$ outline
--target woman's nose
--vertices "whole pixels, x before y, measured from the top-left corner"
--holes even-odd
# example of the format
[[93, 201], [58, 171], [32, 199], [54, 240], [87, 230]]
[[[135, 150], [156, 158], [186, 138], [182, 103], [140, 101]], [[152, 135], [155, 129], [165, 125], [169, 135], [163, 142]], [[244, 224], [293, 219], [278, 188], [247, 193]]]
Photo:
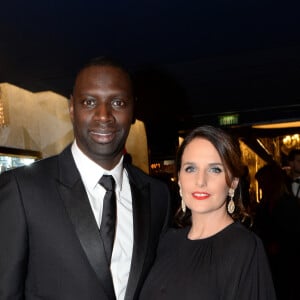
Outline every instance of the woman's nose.
[[206, 185], [206, 178], [204, 172], [198, 172], [196, 178], [196, 185], [200, 187], [202, 187]]

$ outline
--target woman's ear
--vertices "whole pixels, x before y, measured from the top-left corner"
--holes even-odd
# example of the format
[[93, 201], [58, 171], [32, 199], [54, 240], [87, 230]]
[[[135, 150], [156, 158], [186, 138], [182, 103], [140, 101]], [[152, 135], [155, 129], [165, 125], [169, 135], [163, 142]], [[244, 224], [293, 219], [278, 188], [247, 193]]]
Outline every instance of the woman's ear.
[[235, 177], [234, 177], [231, 184], [231, 188], [235, 190], [237, 187], [239, 182], [239, 178]]
[[179, 188], [179, 193], [182, 198], [182, 193], [180, 179], [178, 175], [177, 183]]

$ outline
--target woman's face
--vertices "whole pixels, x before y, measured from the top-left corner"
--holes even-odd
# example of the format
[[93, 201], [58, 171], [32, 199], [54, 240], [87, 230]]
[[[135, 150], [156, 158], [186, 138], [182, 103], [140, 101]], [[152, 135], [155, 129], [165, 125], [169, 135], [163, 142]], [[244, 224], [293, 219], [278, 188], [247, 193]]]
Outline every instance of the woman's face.
[[181, 168], [178, 175], [178, 181], [181, 189], [182, 197], [188, 208], [191, 209], [193, 215], [198, 214], [214, 214], [219, 212], [224, 213], [226, 210], [226, 199], [228, 194], [229, 188], [226, 182], [224, 166], [217, 151], [211, 142], [203, 138], [194, 138], [186, 147], [182, 155]]

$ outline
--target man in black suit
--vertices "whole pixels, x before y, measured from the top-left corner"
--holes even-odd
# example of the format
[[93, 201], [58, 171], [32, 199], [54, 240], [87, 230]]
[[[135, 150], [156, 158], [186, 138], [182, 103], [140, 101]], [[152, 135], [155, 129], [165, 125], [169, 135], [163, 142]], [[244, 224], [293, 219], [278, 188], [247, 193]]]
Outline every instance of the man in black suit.
[[[12, 299], [83, 300], [131, 300], [136, 299], [145, 277], [153, 262], [158, 241], [161, 235], [169, 224], [170, 196], [166, 185], [144, 173], [133, 165], [123, 161], [125, 143], [134, 117], [134, 92], [129, 73], [121, 65], [107, 58], [96, 58], [82, 68], [77, 75], [70, 100], [69, 109], [75, 137], [74, 142], [58, 155], [38, 161], [30, 166], [16, 168], [1, 174], [0, 179], [0, 300]], [[105, 255], [104, 244], [99, 228], [101, 224], [103, 200], [106, 191], [98, 182], [103, 175], [112, 175], [116, 184], [115, 190], [117, 218], [115, 228], [115, 235], [111, 260]]]
[[289, 173], [291, 181], [291, 186], [292, 192], [295, 197], [299, 199], [300, 197], [300, 149], [296, 148], [295, 148], [291, 150], [288, 155], [288, 161], [290, 168], [290, 173]]

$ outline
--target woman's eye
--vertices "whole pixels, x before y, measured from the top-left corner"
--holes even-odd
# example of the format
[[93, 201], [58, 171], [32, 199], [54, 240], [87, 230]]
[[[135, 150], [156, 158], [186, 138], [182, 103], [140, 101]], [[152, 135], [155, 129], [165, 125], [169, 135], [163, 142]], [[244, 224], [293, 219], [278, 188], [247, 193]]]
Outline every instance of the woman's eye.
[[222, 171], [223, 170], [219, 167], [212, 167], [208, 170], [210, 170], [210, 172], [215, 173], [221, 173]]
[[195, 171], [195, 167], [191, 166], [187, 166], [186, 168], [185, 166], [185, 172], [190, 173], [194, 171]]

